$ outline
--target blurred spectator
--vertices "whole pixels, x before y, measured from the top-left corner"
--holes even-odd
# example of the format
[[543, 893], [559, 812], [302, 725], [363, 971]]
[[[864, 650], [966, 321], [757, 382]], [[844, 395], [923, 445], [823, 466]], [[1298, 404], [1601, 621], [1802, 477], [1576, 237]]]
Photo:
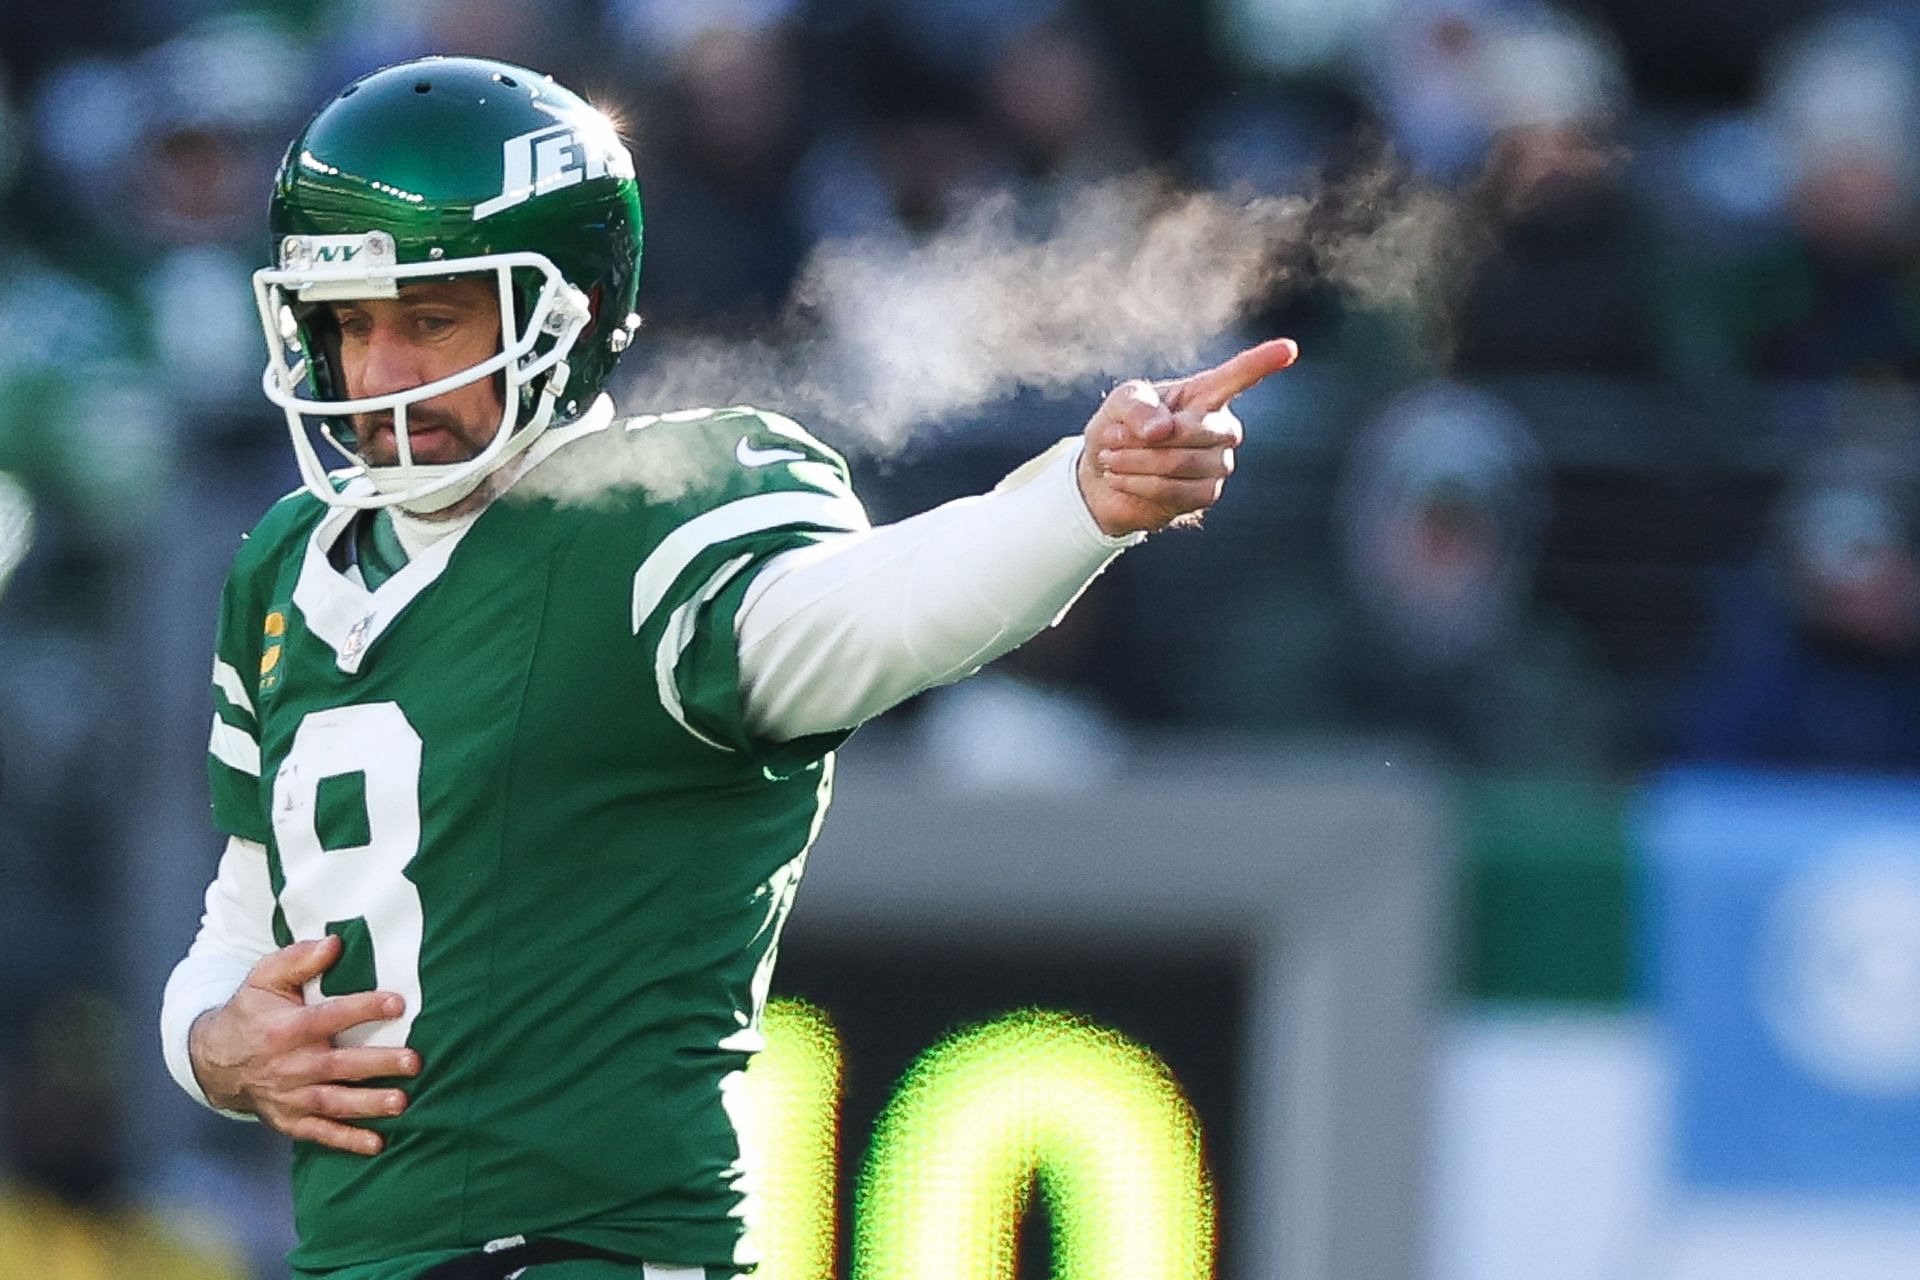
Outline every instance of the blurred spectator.
[[[1276, 322], [1331, 341], [1315, 344], [1369, 377], [1473, 376], [1568, 371], [1635, 374], [1652, 368], [1650, 234], [1626, 183], [1627, 154], [1618, 141], [1631, 103], [1621, 54], [1608, 31], [1550, 9], [1455, 0], [1415, 0], [1359, 63], [1362, 97], [1385, 134], [1376, 141], [1353, 129], [1344, 143], [1327, 147], [1313, 220], [1341, 239], [1362, 237], [1388, 208], [1415, 209], [1422, 186], [1438, 190], [1424, 199], [1424, 224], [1443, 227], [1431, 269], [1416, 291], [1373, 303], [1323, 286], [1292, 290]], [[1268, 109], [1282, 136], [1326, 130], [1336, 98], [1322, 90], [1284, 110]], [[1286, 163], [1270, 143], [1254, 162], [1285, 172]]]
[[1140, 165], [1140, 156], [1129, 138], [1127, 104], [1112, 91], [1110, 66], [1088, 29], [1057, 18], [1014, 31], [1001, 41], [988, 67], [983, 88], [986, 120], [1000, 146], [1008, 153], [1028, 200], [1051, 204], [1075, 184], [1130, 171]]
[[1616, 139], [1630, 101], [1621, 56], [1608, 32], [1553, 10], [1512, 9], [1451, 1], [1414, 7], [1409, 20], [1387, 34], [1371, 67], [1371, 95], [1396, 151], [1418, 176], [1456, 188], [1464, 197], [1454, 296], [1429, 300], [1437, 313], [1423, 328], [1434, 371], [1467, 375], [1556, 369], [1632, 373], [1649, 367], [1646, 238], [1622, 180], [1626, 157]]
[[[0, 655], [0, 874], [9, 890], [0, 896], [0, 986], [10, 971], [42, 976], [49, 967], [104, 963], [97, 949], [81, 945], [115, 879], [119, 830], [129, 789], [125, 760], [137, 751], [130, 729], [137, 720], [153, 625], [126, 605], [128, 563], [139, 552], [165, 490], [168, 460], [159, 400], [140, 365], [98, 362], [88, 340], [40, 352], [42, 341], [88, 313], [83, 298], [40, 276], [38, 297], [52, 307], [44, 331], [32, 323], [33, 294], [0, 293], [0, 317], [22, 317], [19, 328], [0, 341]], [[120, 659], [122, 641], [143, 646], [135, 662]], [[101, 335], [112, 334], [111, 311]], [[21, 281], [0, 268], [0, 280]]]
[[[927, 3], [872, 14], [849, 33], [842, 56], [851, 79], [852, 112], [814, 146], [802, 170], [797, 197], [812, 240], [865, 236], [915, 242], [948, 227], [956, 217], [998, 197], [1009, 198], [1024, 232], [1045, 235], [1071, 197], [1088, 182], [1134, 170], [1140, 162], [1129, 98], [1114, 92], [1115, 61], [1093, 28], [1050, 0], [985, 7], [967, 0], [959, 5]], [[932, 37], [978, 13], [964, 40], [943, 42]]]
[[1296, 734], [1361, 736], [1376, 744], [1430, 749], [1459, 764], [1523, 772], [1572, 774], [1623, 764], [1622, 720], [1612, 682], [1577, 629], [1532, 601], [1533, 577], [1549, 503], [1544, 458], [1523, 424], [1493, 397], [1464, 386], [1428, 383], [1398, 398], [1351, 451], [1338, 507], [1345, 584], [1273, 580], [1244, 590], [1194, 669], [1208, 675], [1207, 688], [1194, 691], [1212, 720]]
[[[1322, 0], [1220, 0], [1209, 6], [1213, 42], [1224, 61], [1257, 75], [1298, 80], [1329, 71], [1362, 58], [1409, 27], [1419, 25], [1428, 6], [1419, 0], [1344, 0], [1332, 4]], [[1451, 10], [1478, 8], [1471, 0], [1456, 0], [1446, 6]]]
[[761, 33], [788, 26], [795, 18], [799, 0], [706, 0], [699, 4], [688, 4], [681, 0], [606, 0], [607, 24], [620, 40], [646, 57], [658, 58], [662, 69], [687, 53], [692, 46], [716, 32]]
[[4, 1092], [6, 1178], [0, 1182], [0, 1276], [25, 1280], [238, 1280], [246, 1273], [236, 1254], [208, 1223], [183, 1221], [177, 1213], [165, 1220], [133, 1203], [124, 1184], [120, 1161], [119, 1115], [123, 1088], [119, 1070], [118, 1013], [103, 996], [81, 989], [68, 989], [50, 998], [26, 1026], [26, 1033], [9, 1061]]
[[876, 12], [885, 12], [887, 25], [897, 37], [903, 56], [957, 83], [977, 82], [987, 75], [990, 61], [1008, 42], [1059, 17], [1072, 6], [1062, 0], [883, 0], [870, 6]]
[[795, 199], [810, 240], [877, 237], [909, 243], [922, 239], [1006, 184], [1006, 173], [996, 162], [980, 123], [977, 85], [918, 58], [890, 24], [874, 19], [847, 35], [846, 65], [851, 81], [852, 113], [825, 133], [810, 149], [797, 176]]
[[[1723, 240], [1693, 235], [1672, 247], [1665, 325], [1670, 367], [1687, 375], [1736, 374], [1881, 380], [1920, 373], [1920, 59], [1911, 40], [1894, 24], [1853, 14], [1824, 19], [1785, 44], [1771, 63], [1756, 123], [1765, 135], [1742, 143], [1754, 160], [1747, 172], [1765, 174], [1777, 163], [1782, 179], [1760, 190], [1783, 203], [1763, 234]], [[1742, 137], [1722, 122], [1699, 158], [1709, 162]]]
[[1405, 6], [1400, 20], [1386, 29], [1359, 62], [1372, 106], [1399, 154], [1421, 178], [1449, 185], [1461, 185], [1480, 167], [1494, 131], [1485, 77], [1488, 46], [1500, 30], [1495, 5], [1474, 0], [1416, 1]]
[[253, 415], [261, 339], [249, 281], [261, 257], [260, 201], [296, 116], [309, 105], [310, 53], [287, 31], [257, 16], [210, 18], [125, 63], [96, 59], [72, 64], [45, 77], [35, 107], [35, 134], [66, 213], [52, 246], [66, 269], [92, 280], [141, 318], [133, 327], [121, 320], [111, 327], [115, 355], [154, 359], [159, 380], [196, 412], [179, 424], [202, 432], [242, 406]]
[[1304, 195], [1313, 188], [1314, 177], [1326, 165], [1329, 153], [1358, 129], [1364, 110], [1354, 97], [1330, 85], [1311, 92], [1251, 92], [1235, 87], [1221, 94], [1196, 115], [1193, 132], [1183, 145], [1189, 165], [1201, 185], [1224, 192], [1246, 191], [1262, 195]]
[[106, 49], [129, 50], [156, 42], [181, 21], [178, 3], [153, 4], [147, 0], [97, 0], [86, 5], [12, 4], [0, 6], [0, 68], [26, 82], [65, 60], [85, 52]]
[[1610, 373], [1642, 372], [1651, 367], [1648, 239], [1622, 179], [1628, 158], [1615, 139], [1628, 102], [1624, 68], [1609, 35], [1565, 17], [1552, 16], [1511, 23], [1489, 33], [1472, 64], [1491, 137], [1474, 188], [1478, 213], [1490, 226], [1493, 248], [1485, 260], [1473, 265], [1454, 315], [1454, 369], [1462, 375], [1558, 369]]
[[772, 319], [785, 301], [804, 252], [803, 234], [787, 193], [802, 140], [798, 124], [800, 78], [785, 32], [777, 27], [716, 25], [684, 37], [672, 56], [660, 104], [644, 114], [641, 165], [650, 243], [672, 246], [668, 251], [648, 256], [642, 280], [642, 307], [650, 324], [720, 330]]
[[1787, 495], [1778, 514], [1776, 542], [1759, 564], [1731, 574], [1721, 590], [1707, 658], [1682, 706], [1677, 746], [1682, 757], [1809, 768], [1920, 772], [1920, 558], [1915, 548], [1913, 475], [1880, 448], [1849, 446], [1821, 460]]
[[[599, 5], [593, 0], [544, 0], [538, 5], [507, 0], [293, 0], [322, 6], [323, 14], [308, 25], [322, 36], [312, 51], [323, 64], [305, 82], [326, 86], [338, 85], [379, 68], [422, 55], [498, 57], [540, 70], [569, 83], [585, 83], [597, 90], [601, 85], [580, 75], [589, 66], [599, 67], [589, 43]], [[681, 7], [691, 12], [715, 7], [711, 0]]]

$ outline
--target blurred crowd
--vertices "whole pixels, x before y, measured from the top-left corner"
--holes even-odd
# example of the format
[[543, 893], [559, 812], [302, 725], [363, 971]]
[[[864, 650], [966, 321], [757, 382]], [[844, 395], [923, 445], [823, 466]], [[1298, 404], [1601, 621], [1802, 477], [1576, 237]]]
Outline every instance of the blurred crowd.
[[[1085, 0], [260, 0], [104, 0], [89, 6], [8, 5], [0, 13], [0, 883], [0, 1023], [83, 1016], [46, 993], [109, 984], [112, 958], [77, 946], [113, 908], [115, 868], [141, 827], [150, 748], [204, 693], [169, 696], [163, 671], [201, 685], [218, 575], [237, 532], [296, 477], [258, 383], [263, 351], [247, 278], [265, 260], [265, 187], [287, 139], [326, 92], [360, 72], [425, 52], [489, 54], [548, 70], [616, 112], [639, 162], [648, 222], [635, 379], [679, 337], [779, 337], [810, 252], [853, 236], [922, 244], [998, 193], [1040, 228], [1090, 183], [1147, 171], [1238, 199], [1297, 194], [1346, 227], [1421, 189], [1454, 209], [1440, 275], [1413, 289], [1365, 294], [1288, 270], [1232, 336], [1297, 335], [1306, 362], [1241, 407], [1251, 435], [1234, 488], [1201, 537], [1170, 534], [1125, 559], [1068, 623], [978, 680], [922, 700], [898, 725], [936, 768], [961, 781], [1065, 785], [1126, 767], [1130, 742], [1169, 728], [1359, 745], [1494, 773], [1617, 779], [1678, 759], [1899, 772], [1920, 771], [1920, 449], [1920, 11], [1910, 5], [1617, 3], [1600, 12], [1515, 0]], [[1073, 430], [1090, 399], [1019, 395], [855, 471], [880, 517], [989, 485], [1031, 447], [1030, 419]], [[109, 1195], [112, 1171], [102, 1168], [54, 1184], [82, 1202]], [[2, 1065], [20, 1081], [42, 1069], [28, 1036]], [[1709, 50], [1685, 45], [1723, 20], [1740, 32]]]

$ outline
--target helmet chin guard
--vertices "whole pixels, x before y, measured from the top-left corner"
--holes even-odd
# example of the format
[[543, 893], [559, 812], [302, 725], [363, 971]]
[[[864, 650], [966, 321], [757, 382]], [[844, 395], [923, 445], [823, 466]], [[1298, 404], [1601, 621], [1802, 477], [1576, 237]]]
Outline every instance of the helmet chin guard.
[[[304, 486], [327, 504], [362, 509], [397, 506], [423, 515], [442, 510], [471, 494], [490, 475], [532, 443], [549, 426], [569, 378], [568, 357], [593, 318], [588, 300], [544, 255], [526, 251], [396, 265], [390, 236], [377, 230], [361, 236], [288, 236], [282, 244], [282, 266], [255, 272], [254, 291], [270, 354], [261, 384], [267, 397], [284, 411]], [[494, 356], [427, 384], [383, 395], [331, 399], [303, 394], [303, 387], [318, 383], [296, 306], [395, 296], [407, 280], [486, 274], [494, 275], [502, 324], [502, 348]], [[495, 375], [502, 379], [502, 417], [489, 442], [472, 458], [448, 465], [414, 462], [407, 424], [408, 408]], [[398, 464], [377, 467], [341, 438], [340, 423], [352, 414], [392, 412]], [[515, 272], [538, 273], [541, 285], [524, 319], [516, 302]], [[329, 473], [314, 442], [317, 435], [348, 465]], [[343, 492], [341, 482], [365, 476], [372, 484]]]

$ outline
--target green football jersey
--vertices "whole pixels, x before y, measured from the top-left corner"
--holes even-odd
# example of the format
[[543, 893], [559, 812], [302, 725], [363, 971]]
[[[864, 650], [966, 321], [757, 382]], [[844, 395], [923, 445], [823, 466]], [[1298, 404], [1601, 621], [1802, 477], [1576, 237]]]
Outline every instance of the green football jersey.
[[340, 563], [355, 514], [297, 493], [274, 506], [241, 548], [222, 598], [210, 767], [216, 825], [266, 847], [279, 941], [342, 935], [344, 954], [307, 998], [383, 987], [407, 996], [403, 1018], [354, 1029], [343, 1041], [416, 1047], [424, 1063], [403, 1116], [371, 1122], [388, 1144], [372, 1158], [296, 1143], [293, 1172], [300, 1272], [324, 1272], [523, 1235], [558, 1236], [666, 1264], [743, 1266], [739, 1149], [726, 1098], [754, 1049], [781, 928], [829, 797], [834, 734], [774, 745], [744, 725], [733, 622], [752, 579], [772, 555], [867, 523], [840, 458], [781, 417], [738, 408], [653, 416], [549, 432], [518, 482], [459, 536], [442, 539], [369, 592]]

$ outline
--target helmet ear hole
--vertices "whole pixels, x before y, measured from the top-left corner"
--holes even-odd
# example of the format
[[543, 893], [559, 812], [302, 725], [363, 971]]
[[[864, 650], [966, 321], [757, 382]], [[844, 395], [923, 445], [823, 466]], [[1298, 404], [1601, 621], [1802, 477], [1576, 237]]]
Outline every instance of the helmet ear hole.
[[[525, 324], [530, 320], [538, 306], [542, 283], [538, 276], [530, 272], [515, 270], [510, 292], [513, 315], [502, 318], [502, 342], [506, 343], [516, 340]], [[537, 400], [534, 385], [530, 383], [520, 388], [520, 402], [516, 415], [516, 425], [526, 422], [536, 408]], [[500, 395], [504, 396], [506, 384], [504, 373], [497, 380]]]
[[341, 337], [339, 325], [331, 307], [324, 303], [295, 304], [293, 309], [300, 340], [309, 364], [309, 376], [316, 395], [323, 399], [346, 399], [348, 394], [341, 371]]
[[[348, 397], [342, 366], [340, 327], [331, 307], [323, 302], [295, 305], [294, 313], [301, 341], [308, 361], [310, 382], [317, 397], [324, 400], [343, 399]], [[322, 422], [339, 442], [350, 448], [358, 448], [357, 435], [350, 419], [343, 417], [326, 417]]]

